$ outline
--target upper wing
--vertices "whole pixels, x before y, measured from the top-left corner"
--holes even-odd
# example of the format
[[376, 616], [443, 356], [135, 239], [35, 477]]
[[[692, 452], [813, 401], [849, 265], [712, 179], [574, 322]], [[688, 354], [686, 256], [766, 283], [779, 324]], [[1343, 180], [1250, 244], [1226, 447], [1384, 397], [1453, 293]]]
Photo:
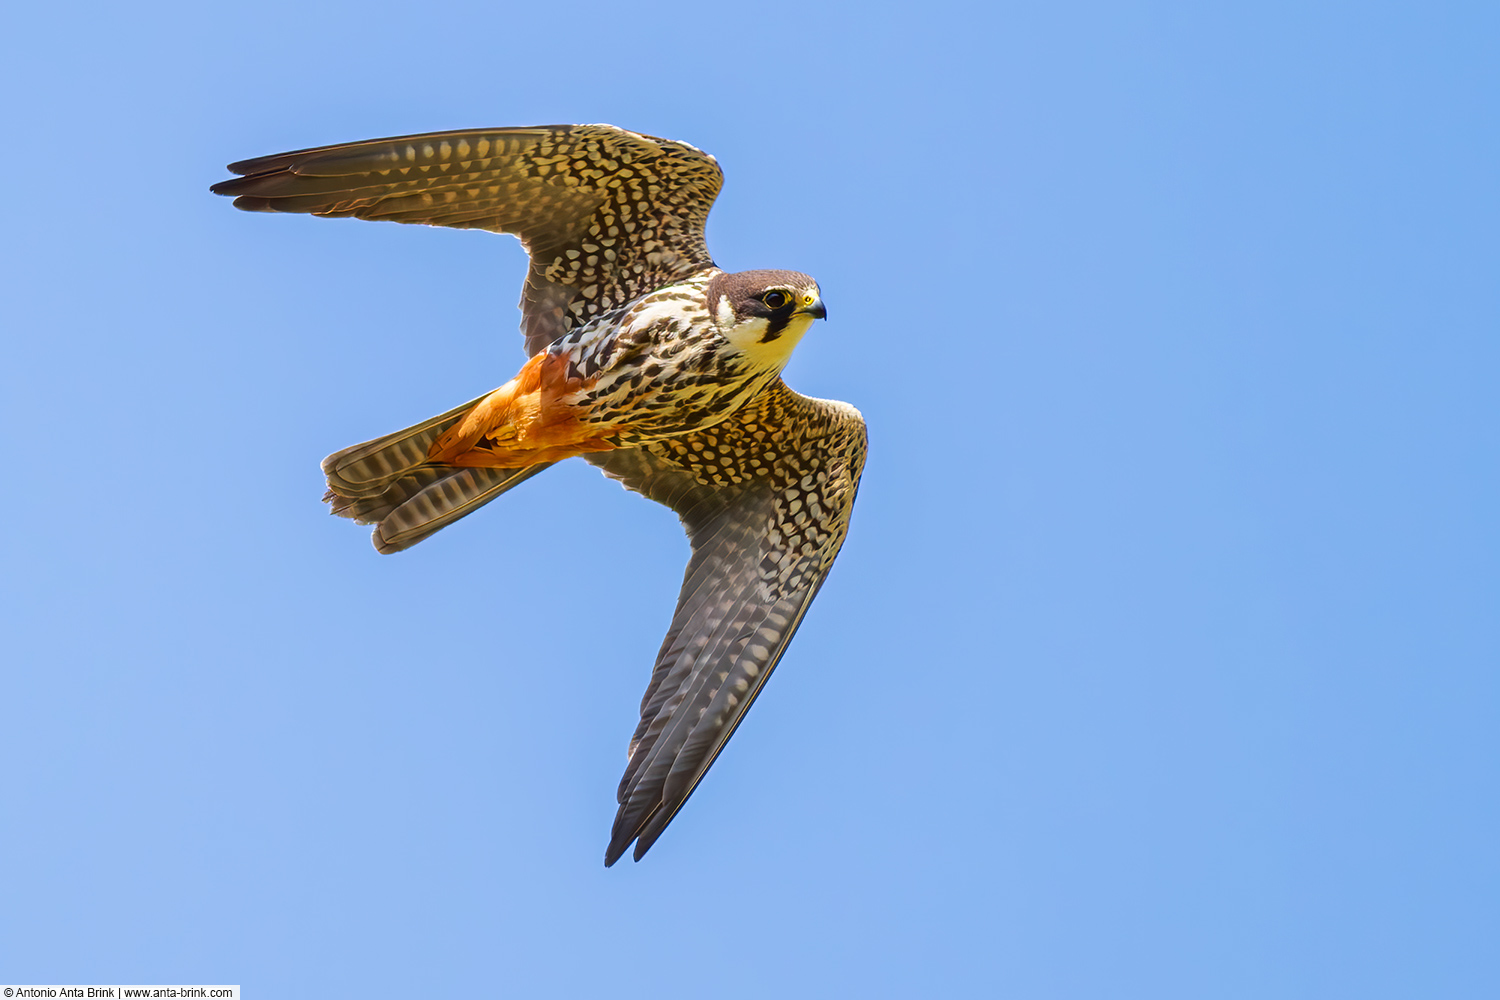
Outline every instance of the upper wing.
[[723, 181], [716, 160], [691, 145], [642, 135], [607, 125], [560, 125], [525, 128], [461, 130], [334, 145], [230, 163], [228, 170], [244, 176], [213, 185], [214, 193], [236, 196], [235, 205], [245, 210], [304, 213], [488, 230], [518, 235], [532, 258], [521, 304], [527, 353], [533, 355], [574, 326], [652, 290], [713, 265], [704, 241], [704, 223]]
[[866, 427], [857, 410], [847, 404], [801, 397], [778, 380], [728, 420], [707, 430], [633, 449], [585, 456], [623, 484], [678, 511], [693, 546], [677, 608], [655, 665], [618, 793], [620, 805], [604, 863], [611, 866], [635, 840], [634, 858], [639, 861], [687, 800], [743, 717], [781, 657], [828, 572], [844, 540], [866, 452]]

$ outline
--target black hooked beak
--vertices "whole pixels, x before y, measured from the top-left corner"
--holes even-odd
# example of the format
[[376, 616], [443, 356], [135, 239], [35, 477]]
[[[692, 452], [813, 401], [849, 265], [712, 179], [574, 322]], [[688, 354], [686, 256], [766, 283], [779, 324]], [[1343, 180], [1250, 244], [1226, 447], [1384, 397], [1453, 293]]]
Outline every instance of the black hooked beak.
[[827, 315], [827, 310], [821, 298], [817, 298], [810, 306], [807, 306], [801, 310], [804, 314], [809, 315], [817, 319], [826, 319]]

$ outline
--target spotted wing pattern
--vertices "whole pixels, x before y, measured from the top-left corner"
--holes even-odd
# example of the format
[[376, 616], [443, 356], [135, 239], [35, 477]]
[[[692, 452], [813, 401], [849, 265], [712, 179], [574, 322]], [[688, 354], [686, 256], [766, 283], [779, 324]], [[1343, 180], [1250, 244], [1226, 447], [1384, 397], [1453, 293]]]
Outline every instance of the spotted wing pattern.
[[532, 259], [521, 302], [527, 355], [531, 356], [574, 327], [651, 291], [714, 265], [704, 242], [704, 223], [723, 181], [715, 159], [686, 143], [654, 138], [607, 125], [561, 125], [443, 132], [322, 147], [236, 162], [228, 170], [243, 176], [212, 186], [215, 193], [236, 196], [235, 205], [245, 210], [302, 213], [490, 230], [519, 236]]
[[778, 380], [728, 420], [710, 429], [634, 449], [584, 457], [629, 487], [677, 511], [693, 546], [674, 618], [657, 658], [618, 794], [619, 808], [605, 862], [610, 866], [635, 842], [634, 859], [639, 860], [665, 829], [712, 764], [777, 664], [828, 572], [844, 540], [866, 452], [866, 427], [857, 410], [847, 404], [802, 397]]

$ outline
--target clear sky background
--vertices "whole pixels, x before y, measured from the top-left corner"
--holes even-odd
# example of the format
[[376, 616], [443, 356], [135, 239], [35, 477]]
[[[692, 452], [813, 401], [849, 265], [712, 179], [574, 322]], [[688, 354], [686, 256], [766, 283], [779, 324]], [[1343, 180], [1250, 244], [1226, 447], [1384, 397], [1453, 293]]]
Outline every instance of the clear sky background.
[[[0, 978], [12, 982], [240, 983], [251, 997], [474, 995], [557, 997], [1469, 998], [1500, 995], [1500, 485], [1495, 394], [1500, 370], [1500, 11], [1486, 3], [619, 4], [265, 3], [27, 4], [7, 14], [0, 55], [6, 130], [0, 438], [5, 452], [0, 749]], [[240, 213], [207, 191], [231, 160], [320, 144], [447, 128], [600, 120], [701, 145], [728, 175], [708, 241], [725, 268], [793, 267], [818, 277], [830, 307], [786, 371], [798, 391], [853, 401], [869, 419], [872, 451], [847, 547], [778, 673], [706, 781], [643, 863], [601, 867], [628, 735], [688, 554], [675, 517], [573, 461], [402, 556], [377, 557], [365, 530], [325, 514], [318, 463], [326, 453], [446, 409], [506, 380], [522, 360], [515, 307], [525, 259], [515, 241], [490, 234]]]

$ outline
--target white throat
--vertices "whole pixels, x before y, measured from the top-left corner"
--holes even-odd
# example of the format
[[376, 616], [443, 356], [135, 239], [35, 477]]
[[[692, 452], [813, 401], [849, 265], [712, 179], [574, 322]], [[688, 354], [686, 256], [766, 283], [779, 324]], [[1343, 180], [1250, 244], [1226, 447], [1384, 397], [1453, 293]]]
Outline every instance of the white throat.
[[795, 313], [774, 338], [768, 341], [764, 338], [771, 326], [765, 317], [753, 317], [737, 322], [731, 321], [734, 314], [727, 298], [721, 298], [718, 307], [718, 316], [731, 318], [730, 324], [720, 324], [721, 334], [755, 367], [779, 372], [785, 367], [795, 348], [812, 324], [813, 316]]

